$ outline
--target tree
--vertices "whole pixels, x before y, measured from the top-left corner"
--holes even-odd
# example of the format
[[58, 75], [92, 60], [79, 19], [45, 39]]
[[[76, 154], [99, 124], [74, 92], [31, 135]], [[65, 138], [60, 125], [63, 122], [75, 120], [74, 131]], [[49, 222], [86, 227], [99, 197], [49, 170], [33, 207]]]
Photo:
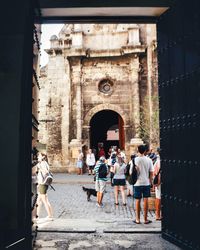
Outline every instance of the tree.
[[[159, 128], [159, 106], [158, 97], [157, 95], [151, 97], [151, 104], [149, 97], [146, 97], [143, 101], [143, 105], [140, 105], [140, 123], [139, 128], [141, 140], [142, 139], [145, 143], [149, 143], [151, 145], [159, 146], [160, 129]], [[151, 110], [150, 108], [150, 104], [152, 108]]]

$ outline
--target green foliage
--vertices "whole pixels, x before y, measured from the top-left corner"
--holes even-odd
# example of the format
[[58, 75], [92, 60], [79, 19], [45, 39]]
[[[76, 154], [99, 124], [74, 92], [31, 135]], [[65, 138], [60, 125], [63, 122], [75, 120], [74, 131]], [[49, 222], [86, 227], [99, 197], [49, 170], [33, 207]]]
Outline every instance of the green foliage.
[[159, 145], [159, 111], [158, 96], [153, 96], [151, 97], [152, 105], [152, 113], [150, 118], [149, 102], [149, 98], [147, 96], [144, 100], [143, 103], [144, 104], [140, 106], [140, 125], [138, 129], [139, 129], [141, 139], [146, 143], [155, 144], [155, 145]]

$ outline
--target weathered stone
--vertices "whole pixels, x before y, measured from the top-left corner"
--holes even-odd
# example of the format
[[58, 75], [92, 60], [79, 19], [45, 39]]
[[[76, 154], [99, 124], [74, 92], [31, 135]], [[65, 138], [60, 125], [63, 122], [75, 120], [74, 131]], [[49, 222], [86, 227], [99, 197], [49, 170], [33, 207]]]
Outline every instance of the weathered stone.
[[[154, 101], [154, 96], [157, 96], [157, 63], [155, 46], [156, 36], [156, 29], [155, 25], [139, 24], [71, 24], [69, 25], [64, 25], [59, 35], [58, 39], [51, 40], [51, 48], [46, 50], [49, 55], [49, 63], [41, 73], [41, 83], [39, 115], [40, 125], [39, 138], [41, 143], [46, 144], [49, 161], [53, 168], [69, 172], [74, 171], [76, 158], [75, 157], [77, 150], [83, 146], [91, 147], [91, 122], [94, 117], [102, 111], [115, 111], [122, 120], [120, 131], [121, 138], [119, 145], [125, 149], [127, 157], [138, 144], [134, 144], [133, 138], [143, 139], [146, 142], [154, 142], [158, 145], [158, 139], [155, 135], [152, 123], [154, 111], [158, 109], [158, 102]], [[146, 129], [146, 133], [141, 134], [141, 125]], [[74, 140], [79, 143], [74, 145]]]

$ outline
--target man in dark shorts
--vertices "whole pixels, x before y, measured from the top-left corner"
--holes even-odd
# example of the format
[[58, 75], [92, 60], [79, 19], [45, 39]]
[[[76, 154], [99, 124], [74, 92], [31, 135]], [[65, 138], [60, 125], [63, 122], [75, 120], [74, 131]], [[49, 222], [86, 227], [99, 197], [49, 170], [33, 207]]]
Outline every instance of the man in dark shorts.
[[146, 150], [146, 149], [145, 145], [139, 145], [138, 148], [139, 156], [135, 158], [135, 163], [138, 174], [138, 177], [136, 182], [134, 185], [134, 197], [136, 200], [136, 219], [133, 221], [137, 224], [140, 224], [140, 208], [141, 198], [143, 198], [144, 206], [144, 224], [148, 224], [152, 222], [151, 221], [147, 219], [148, 207], [148, 197], [152, 196], [151, 195], [150, 192], [150, 188], [152, 184], [153, 174], [153, 164], [151, 159], [144, 155]]

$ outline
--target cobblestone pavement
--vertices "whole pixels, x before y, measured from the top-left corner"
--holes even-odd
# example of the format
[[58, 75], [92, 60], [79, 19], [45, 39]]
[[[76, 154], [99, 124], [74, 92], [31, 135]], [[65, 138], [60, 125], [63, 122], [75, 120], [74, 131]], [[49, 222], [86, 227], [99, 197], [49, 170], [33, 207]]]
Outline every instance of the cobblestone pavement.
[[[94, 188], [93, 176], [83, 175], [84, 176], [61, 174], [54, 174], [54, 181], [53, 186], [56, 191], [48, 190], [48, 194], [49, 200], [52, 205], [54, 212], [54, 220], [49, 222], [43, 219], [46, 215], [44, 208], [42, 209], [40, 217], [42, 217], [37, 221], [38, 231], [35, 249], [179, 249], [170, 244], [170, 245], [160, 237], [161, 223], [155, 220], [155, 214], [152, 210], [148, 215], [148, 216], [152, 223], [148, 225], [141, 224], [137, 225], [133, 223], [135, 217], [134, 206], [134, 201], [132, 197], [127, 197], [127, 206], [123, 206], [119, 193], [119, 206], [114, 206], [114, 194], [113, 190], [108, 181], [103, 201], [104, 207], [99, 209], [96, 205], [96, 197], [92, 196], [91, 201], [87, 201], [86, 193], [82, 190], [82, 186], [90, 188]], [[155, 232], [152, 237], [159, 239], [159, 248], [151, 247], [151, 242], [148, 248], [147, 248], [145, 243], [144, 247], [136, 248], [136, 246], [141, 239], [142, 233], [148, 233], [149, 235], [145, 235], [146, 242], [149, 242], [149, 237], [151, 232]], [[111, 243], [111, 237], [115, 244]], [[143, 216], [141, 216], [141, 221], [143, 221]], [[97, 238], [99, 243], [96, 245]], [[141, 245], [145, 242], [141, 241]], [[133, 240], [135, 237], [136, 241]]]

